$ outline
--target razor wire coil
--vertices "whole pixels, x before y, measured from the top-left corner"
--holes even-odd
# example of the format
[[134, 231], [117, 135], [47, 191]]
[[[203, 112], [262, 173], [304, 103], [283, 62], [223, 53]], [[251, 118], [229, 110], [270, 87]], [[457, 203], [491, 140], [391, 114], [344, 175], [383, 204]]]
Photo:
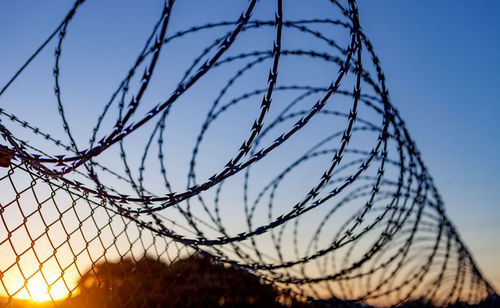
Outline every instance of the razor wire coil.
[[[170, 21], [175, 18], [175, 0], [164, 1], [159, 17], [134, 63], [99, 113], [87, 147], [82, 147], [68, 116], [71, 103], [64, 100], [62, 57], [65, 53], [65, 39], [71, 34], [71, 23], [86, 0], [77, 0], [59, 25], [1, 89], [0, 98], [22, 77], [22, 73], [52, 41], [56, 41], [53, 71], [55, 97], [64, 135], [53, 136], [4, 108], [0, 109], [0, 131], [6, 143], [0, 150], [0, 155], [11, 162], [0, 174], [0, 180], [5, 196], [1, 201], [0, 214], [3, 224], [0, 235], [0, 246], [13, 260], [1, 264], [0, 279], [9, 304], [22, 292], [29, 292], [29, 281], [40, 275], [53, 304], [60, 304], [50, 293], [50, 289], [62, 284], [68, 295], [67, 304], [85, 290], [85, 281], [99, 278], [100, 261], [110, 263], [118, 256], [123, 268], [146, 266], [151, 277], [155, 276], [155, 265], [149, 263], [148, 255], [171, 264], [195, 252], [212, 260], [255, 275], [275, 287], [307, 299], [394, 305], [421, 298], [438, 306], [463, 302], [477, 303], [498, 296], [477, 268], [472, 257], [445, 213], [443, 202], [400, 115], [390, 100], [380, 62], [371, 43], [362, 30], [355, 1], [330, 1], [340, 18], [289, 20], [281, 0], [276, 1], [273, 20], [254, 19], [253, 13], [261, 3], [249, 0], [236, 21], [218, 21], [190, 27], [170, 34]], [[195, 137], [186, 173], [185, 190], [169, 173], [172, 153], [167, 151], [170, 139], [168, 125], [176, 116], [176, 108], [191, 91], [205, 94], [204, 106], [209, 106]], [[198, 33], [222, 31], [185, 69], [171, 94], [153, 105], [145, 97], [169, 52], [164, 50]], [[250, 102], [259, 107], [244, 113], [251, 123], [241, 139], [213, 157], [202, 153], [209, 143], [220, 144], [220, 140], [210, 134], [219, 121]], [[308, 77], [281, 75], [281, 71], [301, 61], [338, 68], [323, 85], [308, 83]], [[231, 52], [244, 35], [269, 30], [272, 36], [272, 48]], [[293, 201], [282, 192], [291, 180], [300, 180], [304, 176], [294, 174], [309, 164], [316, 173], [307, 177], [299, 190], [306, 190]], [[293, 46], [286, 38], [296, 32], [328, 46], [326, 51]], [[238, 181], [241, 185], [242, 221], [232, 224], [234, 196], [223, 202]], [[209, 74], [229, 77], [209, 101], [207, 88], [195, 88], [208, 79]], [[147, 130], [142, 153], [134, 159], [128, 156], [137, 149], [135, 136]], [[347, 33], [342, 42], [334, 40], [323, 27], [336, 27]], [[19, 271], [23, 283], [14, 287], [8, 284], [4, 275]], [[112, 151], [123, 163], [123, 171], [114, 170], [115, 163], [101, 158]], [[12, 237], [22, 232], [29, 238], [29, 247], [19, 248]], [[308, 144], [308, 148], [293, 157], [279, 149]], [[38, 266], [33, 270], [24, 270], [20, 264], [29, 254]], [[55, 261], [58, 276], [50, 278], [42, 269]], [[44, 250], [36, 246], [48, 240], [50, 253], [44, 258], [37, 256]], [[316, 123], [323, 127], [301, 140], [301, 134]], [[274, 174], [265, 167], [266, 162], [276, 162], [282, 168]], [[263, 83], [241, 81], [257, 71]], [[208, 156], [222, 167], [206, 172]], [[71, 269], [81, 280], [75, 284], [65, 276]], [[163, 182], [161, 194], [151, 183], [150, 178]], [[45, 146], [33, 146], [28, 136], [42, 140]], [[125, 307], [135, 300], [124, 298], [118, 303]], [[72, 258], [68, 262], [58, 255], [63, 250]], [[39, 217], [38, 231], [32, 230], [34, 217]], [[203, 112], [193, 109], [193, 119]], [[50, 234], [57, 228], [62, 232], [58, 236]], [[262, 74], [259, 67], [266, 65], [268, 71]], [[113, 106], [117, 117], [110, 121]], [[86, 229], [96, 234], [86, 238]], [[35, 208], [25, 205], [34, 200]], [[224, 128], [218, 130], [222, 140]]]

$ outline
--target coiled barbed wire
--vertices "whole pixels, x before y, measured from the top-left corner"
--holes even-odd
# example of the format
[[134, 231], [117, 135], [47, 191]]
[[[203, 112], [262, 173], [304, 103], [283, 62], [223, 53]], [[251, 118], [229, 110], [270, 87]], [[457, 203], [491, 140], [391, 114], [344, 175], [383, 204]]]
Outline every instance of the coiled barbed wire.
[[[116, 249], [121, 260], [137, 247], [160, 258], [169, 255], [169, 247], [176, 247], [177, 258], [183, 249], [196, 251], [222, 263], [253, 272], [267, 282], [310, 299], [342, 300], [394, 306], [418, 298], [439, 305], [463, 302], [475, 303], [498, 296], [482, 275], [445, 212], [443, 202], [398, 111], [390, 101], [381, 65], [372, 45], [361, 29], [355, 1], [330, 1], [340, 19], [288, 20], [281, 0], [275, 2], [274, 20], [260, 20], [252, 17], [258, 1], [250, 0], [237, 20], [210, 23], [169, 34], [169, 22], [175, 15], [175, 0], [165, 1], [155, 24], [135, 62], [98, 115], [87, 147], [82, 148], [71, 127], [61, 82], [64, 41], [71, 29], [71, 24], [84, 0], [78, 0], [57, 28], [19, 69], [0, 91], [0, 98], [21, 76], [22, 72], [52, 40], [56, 40], [53, 72], [55, 97], [67, 143], [1, 108], [0, 131], [7, 143], [8, 157], [14, 160], [2, 181], [10, 181], [14, 197], [1, 205], [6, 233], [0, 239], [0, 245], [11, 246], [17, 260], [1, 271], [6, 273], [30, 251], [41, 237], [31, 239], [31, 247], [19, 253], [10, 239], [48, 199], [54, 203], [63, 227], [67, 211], [74, 211], [79, 223], [73, 233], [65, 229], [67, 244], [89, 219], [98, 231], [81, 251], [72, 251], [74, 265], [83, 256], [92, 268], [102, 259], [107, 260], [110, 248]], [[144, 98], [161, 65], [159, 61], [169, 53], [164, 50], [182, 40], [190, 41], [194, 35], [211, 31], [221, 33], [189, 65], [169, 96], [154, 104]], [[203, 101], [187, 113], [201, 125], [194, 138], [184, 189], [182, 181], [168, 171], [181, 154], [167, 153], [170, 135], [177, 134], [168, 124], [182, 116], [175, 106], [189, 103], [182, 99], [191, 92], [201, 92]], [[273, 34], [271, 48], [238, 51], [234, 46], [245, 43], [245, 35], [258, 35], [262, 30]], [[286, 40], [286, 34], [307, 37], [324, 45], [321, 49], [305, 49]], [[39, 206], [26, 217], [20, 197], [27, 191], [32, 191]], [[14, 229], [5, 222], [5, 208], [16, 208], [24, 218]], [[79, 289], [64, 280], [65, 266], [58, 265], [62, 273], [53, 281], [44, 277], [44, 283], [49, 287], [62, 280], [70, 295]], [[59, 247], [51, 243], [53, 254], [45, 260], [37, 258], [40, 268], [24, 278], [24, 286], [52, 258], [56, 259]], [[43, 202], [37, 199], [36, 183], [48, 184], [53, 194]], [[57, 205], [60, 194], [72, 198], [71, 206], [62, 212]], [[123, 164], [123, 173], [116, 170], [106, 153], [119, 156]], [[31, 179], [31, 185], [18, 192], [15, 176]], [[299, 74], [295, 66], [303, 62], [312, 67], [313, 75]], [[236, 144], [224, 141], [233, 137], [226, 130], [243, 131]], [[344, 37], [337, 40], [329, 36], [333, 28], [345, 31]], [[79, 217], [79, 202], [85, 202], [92, 211]], [[4, 283], [4, 289], [11, 300], [23, 287], [12, 290]], [[226, 118], [237, 121], [216, 130], [216, 126]], [[35, 147], [26, 134], [46, 141]], [[100, 225], [97, 209], [103, 209], [107, 221]], [[101, 242], [101, 251], [90, 250], [89, 242]], [[138, 142], [144, 143], [142, 154], [134, 158], [128, 156], [140, 149]], [[138, 141], [137, 134], [148, 130], [150, 135]], [[124, 235], [127, 239], [126, 250], [117, 240]], [[110, 235], [114, 239], [108, 247], [102, 239]], [[117, 107], [115, 120], [110, 120], [113, 104]], [[48, 234], [53, 225], [44, 223], [44, 233]], [[228, 77], [218, 89], [218, 77]], [[43, 143], [56, 145], [56, 151]], [[244, 109], [244, 115], [232, 111]]]

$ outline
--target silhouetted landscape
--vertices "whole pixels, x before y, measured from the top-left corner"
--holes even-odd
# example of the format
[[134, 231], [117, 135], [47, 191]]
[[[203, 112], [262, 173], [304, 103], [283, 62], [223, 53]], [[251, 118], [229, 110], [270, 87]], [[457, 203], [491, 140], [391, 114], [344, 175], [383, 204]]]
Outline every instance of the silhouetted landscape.
[[[189, 258], [179, 260], [169, 265], [158, 260], [146, 257], [136, 263], [130, 259], [125, 259], [121, 262], [113, 263], [100, 263], [86, 273], [78, 282], [79, 288], [79, 294], [58, 303], [60, 307], [191, 307], [244, 307], [248, 306], [273, 307], [314, 307], [315, 305], [298, 302], [292, 298], [279, 293], [273, 286], [262, 283], [257, 276], [239, 269], [216, 264], [206, 257], [195, 255]], [[38, 303], [25, 300], [12, 300], [13, 307], [52, 307], [52, 303]]]
[[[292, 307], [296, 308], [307, 307], [372, 307], [369, 305], [335, 299], [310, 302], [302, 302], [287, 294], [281, 292], [271, 285], [261, 282], [257, 276], [238, 268], [225, 266], [214, 262], [209, 258], [198, 255], [194, 255], [188, 258], [177, 260], [169, 265], [159, 260], [149, 257], [145, 257], [136, 262], [130, 259], [125, 259], [121, 262], [111, 263], [99, 263], [85, 274], [78, 282], [79, 290], [78, 294], [67, 299], [56, 303], [59, 307], [69, 308], [84, 307]], [[34, 302], [27, 300], [13, 299], [11, 303], [12, 307], [53, 307], [53, 302]], [[497, 307], [498, 301], [491, 299], [477, 305], [469, 305], [465, 303], [458, 303], [449, 307]], [[405, 308], [430, 307], [435, 307], [423, 301], [415, 300], [400, 306]], [[6, 298], [0, 303], [7, 303]]]

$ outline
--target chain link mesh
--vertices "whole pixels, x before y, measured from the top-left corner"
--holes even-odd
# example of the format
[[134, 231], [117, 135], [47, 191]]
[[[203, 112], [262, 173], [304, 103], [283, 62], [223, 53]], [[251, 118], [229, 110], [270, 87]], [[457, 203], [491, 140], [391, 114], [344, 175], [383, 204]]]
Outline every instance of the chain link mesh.
[[[64, 101], [61, 58], [72, 21], [86, 1], [77, 0], [58, 27], [1, 89], [0, 98], [20, 79], [21, 74], [51, 42], [55, 44], [53, 74], [57, 111], [62, 121], [61, 134], [50, 134], [4, 108], [0, 110], [0, 131], [6, 143], [0, 147], [0, 292], [2, 304], [18, 307], [31, 304], [67, 307], [180, 307], [256, 305], [274, 307], [303, 307], [416, 304], [498, 303], [498, 295], [480, 273], [472, 257], [447, 216], [439, 194], [397, 110], [390, 101], [384, 75], [374, 49], [360, 27], [355, 1], [330, 2], [339, 19], [288, 20], [281, 0], [276, 1], [273, 20], [257, 19], [252, 15], [260, 3], [250, 0], [236, 20], [209, 23], [174, 32], [168, 31], [170, 20], [175, 18], [174, 0], [165, 1], [159, 12], [160, 16], [138, 57], [99, 114], [87, 146], [82, 147], [78, 129], [71, 125], [71, 104]], [[190, 63], [170, 95], [153, 105], [146, 96], [161, 68], [164, 50], [182, 41], [191, 42], [200, 33], [214, 40]], [[271, 36], [271, 48], [252, 49], [245, 36]], [[309, 49], [290, 41], [294, 36], [307, 38], [325, 46]], [[195, 146], [188, 152], [174, 148], [191, 135]], [[183, 111], [181, 105], [205, 97], [205, 103]], [[180, 182], [177, 170], [178, 161], [188, 164]], [[183, 121], [202, 126], [190, 135]], [[331, 35], [343, 30], [344, 37], [334, 41]], [[300, 64], [313, 67], [311, 77]], [[234, 141], [228, 129], [241, 134]], [[117, 172], [117, 157], [123, 168]], [[203, 94], [190, 97], [190, 91]]]

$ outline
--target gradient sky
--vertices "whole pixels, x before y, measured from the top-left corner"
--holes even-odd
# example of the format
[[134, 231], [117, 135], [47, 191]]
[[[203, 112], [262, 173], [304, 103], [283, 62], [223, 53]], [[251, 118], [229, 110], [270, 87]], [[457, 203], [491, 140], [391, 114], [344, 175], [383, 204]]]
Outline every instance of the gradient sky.
[[500, 270], [498, 263], [500, 251], [500, 164], [498, 160], [500, 149], [500, 72], [500, 1], [370, 1], [359, 1], [360, 16], [362, 27], [373, 42], [385, 72], [392, 102], [399, 110], [416, 143], [443, 198], [448, 214], [476, 259], [483, 272], [499, 292], [500, 286]]
[[[453, 221], [466, 244], [472, 252], [481, 270], [498, 291], [500, 287], [500, 268], [497, 263], [500, 253], [500, 164], [498, 160], [500, 149], [500, 122], [498, 118], [500, 111], [500, 2], [453, 0], [440, 1], [358, 0], [361, 26], [372, 42], [385, 72], [391, 100], [399, 111], [420, 151], [437, 187], [442, 195], [449, 218]], [[109, 97], [109, 89], [115, 86], [125, 73], [157, 16], [158, 1], [150, 1], [138, 7], [136, 1], [126, 1], [121, 5], [89, 0], [80, 12], [83, 17], [98, 9], [95, 22], [76, 20], [70, 27], [96, 45], [86, 45], [67, 39], [74, 52], [63, 62], [78, 70], [78, 75], [66, 77], [69, 84], [80, 79], [85, 80], [85, 87], [69, 87], [82, 102], [102, 102]], [[0, 86], [4, 84], [12, 74], [57, 25], [71, 5], [69, 1], [25, 1], [5, 0], [0, 2]], [[45, 107], [35, 104], [35, 100], [50, 100], [51, 111], [57, 110], [52, 92], [51, 68], [53, 48], [53, 43], [33, 66], [44, 71], [48, 80], [40, 79], [42, 75], [23, 75], [17, 89], [30, 88], [30, 93], [23, 93], [27, 105], [13, 102], [8, 95], [21, 95], [7, 93], [0, 106], [17, 115], [22, 115], [49, 130], [60, 125], [58, 121], [35, 122], [37, 118], [50, 118]], [[311, 15], [321, 9], [320, 1], [312, 1], [307, 12], [293, 11], [294, 5], [290, 4], [290, 15], [299, 16], [303, 13]], [[226, 8], [226, 16], [238, 15], [246, 1], [234, 2]], [[95, 110], [83, 104], [76, 122], [85, 123], [86, 112], [102, 109], [98, 103]], [[182, 21], [189, 23], [203, 24], [195, 15], [185, 15]], [[209, 4], [197, 8], [208, 15], [221, 13], [212, 10]], [[91, 80], [99, 66], [107, 66], [108, 70], [99, 70], [99, 80]], [[135, 25], [122, 32], [123, 24], [128, 23]], [[76, 129], [76, 133], [88, 136], [87, 131]], [[183, 6], [195, 1], [179, 2]], [[105, 53], [110, 48], [116, 48], [114, 52]], [[87, 59], [96, 59], [90, 66]]]

